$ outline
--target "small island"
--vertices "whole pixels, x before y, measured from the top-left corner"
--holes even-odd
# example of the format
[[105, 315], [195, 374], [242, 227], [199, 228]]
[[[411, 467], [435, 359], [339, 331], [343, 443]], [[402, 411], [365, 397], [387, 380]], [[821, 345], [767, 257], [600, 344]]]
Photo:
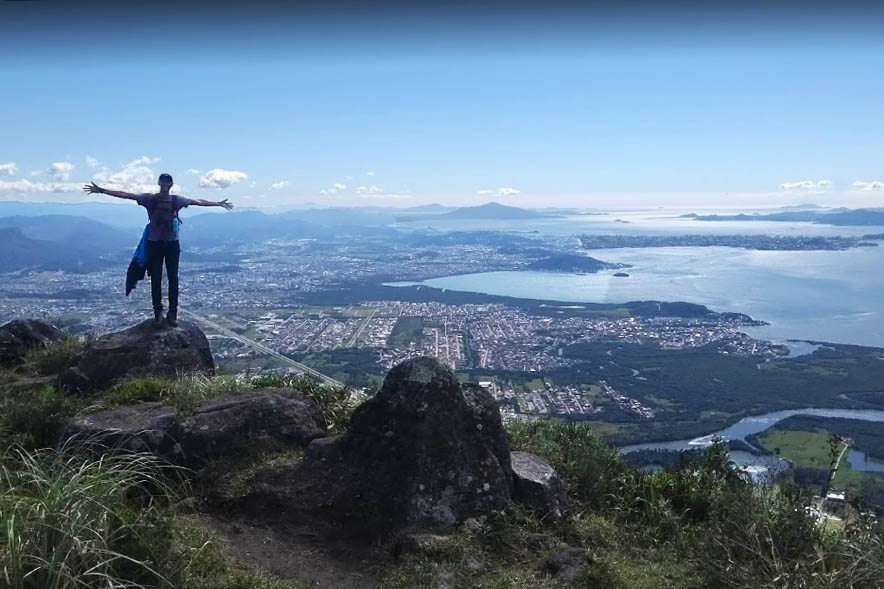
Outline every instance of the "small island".
[[627, 273], [623, 272], [617, 272], [612, 275], [615, 277], [627, 277], [631, 276]]

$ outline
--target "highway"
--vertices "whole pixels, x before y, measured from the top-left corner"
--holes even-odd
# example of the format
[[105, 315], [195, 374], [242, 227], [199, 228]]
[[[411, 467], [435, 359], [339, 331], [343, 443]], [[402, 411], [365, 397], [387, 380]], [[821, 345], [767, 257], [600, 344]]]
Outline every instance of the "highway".
[[200, 315], [179, 306], [179, 312], [183, 315], [205, 325], [226, 336], [282, 361], [293, 367], [300, 373], [305, 373], [315, 377], [324, 382], [336, 386], [345, 387], [344, 383], [323, 374], [278, 352], [277, 351], [249, 338], [245, 337], [230, 330]]

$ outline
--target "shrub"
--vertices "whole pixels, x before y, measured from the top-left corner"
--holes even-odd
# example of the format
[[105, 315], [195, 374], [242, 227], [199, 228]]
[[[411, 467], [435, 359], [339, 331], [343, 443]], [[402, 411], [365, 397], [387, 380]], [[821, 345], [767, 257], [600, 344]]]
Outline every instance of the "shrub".
[[252, 385], [257, 389], [278, 387], [296, 389], [312, 399], [316, 404], [325, 418], [329, 431], [333, 433], [338, 433], [346, 429], [356, 408], [364, 399], [346, 387], [333, 386], [325, 384], [315, 378], [305, 375], [300, 375], [293, 377], [259, 377], [251, 380]]
[[17, 444], [27, 449], [32, 449], [52, 446], [57, 442], [63, 423], [80, 409], [83, 402], [79, 399], [65, 396], [50, 384], [36, 389], [8, 389], [0, 392], [0, 441], [6, 445]]
[[620, 495], [624, 487], [630, 485], [637, 476], [636, 472], [622, 461], [616, 451], [595, 436], [588, 425], [577, 423], [561, 423], [548, 420], [515, 420], [507, 423], [506, 428], [512, 449], [533, 453], [547, 460], [556, 470], [564, 484], [569, 496], [577, 498], [591, 506], [598, 507], [609, 504]]
[[70, 337], [54, 342], [49, 342], [42, 346], [36, 347], [28, 352], [26, 361], [31, 365], [38, 374], [45, 375], [57, 374], [62, 370], [70, 365], [75, 356], [83, 349], [83, 344], [79, 339]]

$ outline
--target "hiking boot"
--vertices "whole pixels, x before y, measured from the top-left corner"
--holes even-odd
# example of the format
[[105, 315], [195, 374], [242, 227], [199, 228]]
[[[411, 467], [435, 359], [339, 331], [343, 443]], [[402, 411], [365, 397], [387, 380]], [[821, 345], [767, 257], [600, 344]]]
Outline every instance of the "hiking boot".
[[154, 328], [162, 328], [165, 322], [161, 311], [156, 311], [153, 323]]
[[169, 326], [176, 327], [178, 326], [177, 316], [177, 312], [173, 311], [169, 311], [166, 317], [166, 321]]

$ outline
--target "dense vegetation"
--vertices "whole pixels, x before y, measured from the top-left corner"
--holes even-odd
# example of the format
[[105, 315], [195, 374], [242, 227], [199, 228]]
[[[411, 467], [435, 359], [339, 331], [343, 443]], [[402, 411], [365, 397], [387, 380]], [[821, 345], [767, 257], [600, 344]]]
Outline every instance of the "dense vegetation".
[[[442, 531], [435, 542], [403, 552], [400, 536], [383, 536], [372, 540], [373, 573], [380, 587], [407, 588], [445, 584], [456, 587], [550, 587], [550, 559], [567, 547], [577, 555], [574, 585], [592, 587], [879, 587], [884, 576], [884, 532], [879, 524], [855, 515], [842, 527], [821, 526], [804, 512], [810, 494], [788, 485], [764, 487], [751, 486], [729, 462], [722, 444], [649, 475], [634, 470], [586, 424], [545, 421], [515, 421], [506, 426], [512, 448], [534, 453], [548, 460], [560, 474], [571, 505], [570, 514], [558, 522], [544, 521], [520, 509], [491, 514], [472, 525]], [[205, 399], [268, 387], [297, 387], [316, 400], [334, 432], [347, 425], [354, 406], [346, 392], [301, 379], [263, 378], [246, 381], [222, 376], [176, 379], [132, 379], [87, 399], [64, 397], [50, 385], [14, 388], [6, 378], [0, 384], [0, 475], [0, 585], [19, 589], [124, 587], [293, 589], [307, 586], [300, 581], [273, 578], [237, 560], [227, 551], [225, 541], [206, 521], [234, 516], [236, 500], [248, 487], [250, 474], [280, 461], [300, 461], [301, 454], [286, 448], [211, 464], [200, 474], [169, 466], [148, 455], [111, 456], [91, 448], [55, 445], [62, 422], [73, 413], [145, 400], [162, 400], [186, 414]]]

